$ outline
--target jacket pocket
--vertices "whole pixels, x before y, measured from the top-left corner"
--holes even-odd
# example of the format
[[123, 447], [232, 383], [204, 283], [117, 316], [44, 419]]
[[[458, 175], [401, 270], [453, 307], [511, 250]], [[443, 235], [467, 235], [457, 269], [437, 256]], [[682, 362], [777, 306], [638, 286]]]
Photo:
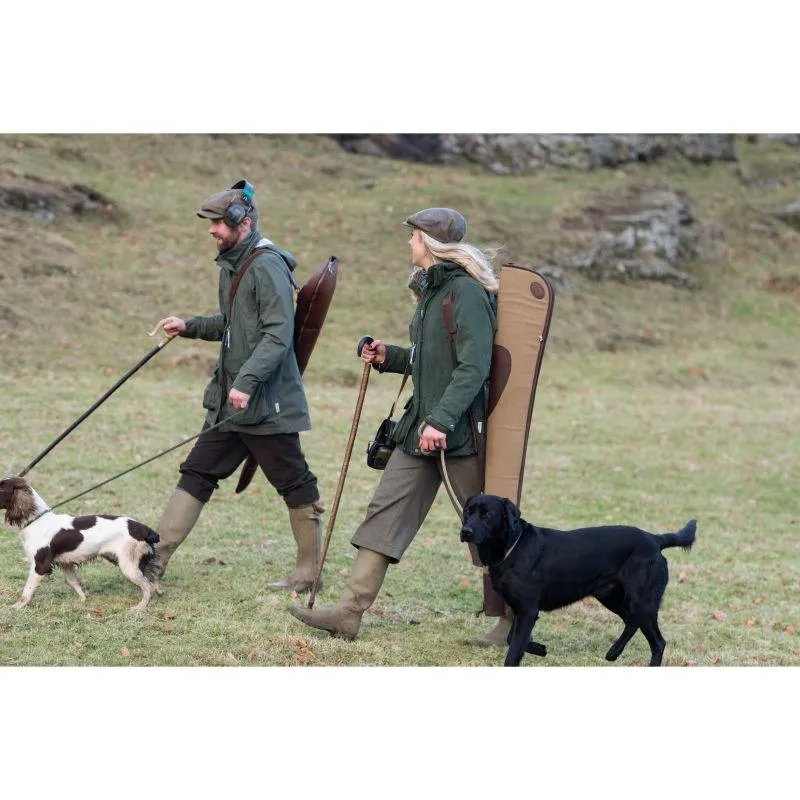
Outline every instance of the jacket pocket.
[[254, 426], [262, 424], [267, 420], [270, 415], [270, 394], [266, 383], [259, 383], [256, 389], [250, 396], [247, 407], [240, 416], [235, 419], [235, 424], [245, 426]]
[[215, 411], [219, 409], [221, 396], [221, 387], [218, 380], [218, 372], [215, 371], [214, 375], [204, 391], [202, 404], [205, 409]]
[[453, 431], [448, 432], [446, 441], [448, 450], [452, 451], [460, 449], [471, 444], [474, 451], [474, 445], [471, 426], [466, 414], [458, 420]]

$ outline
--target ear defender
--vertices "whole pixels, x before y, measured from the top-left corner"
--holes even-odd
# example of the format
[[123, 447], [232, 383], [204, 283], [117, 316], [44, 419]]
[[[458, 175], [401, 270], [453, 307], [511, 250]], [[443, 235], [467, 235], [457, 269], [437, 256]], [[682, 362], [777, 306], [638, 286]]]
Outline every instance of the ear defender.
[[242, 223], [253, 206], [254, 186], [247, 179], [242, 179], [233, 185], [230, 189], [237, 189], [241, 190], [241, 202], [237, 200], [231, 203], [223, 216], [223, 221], [230, 227], [236, 227]]

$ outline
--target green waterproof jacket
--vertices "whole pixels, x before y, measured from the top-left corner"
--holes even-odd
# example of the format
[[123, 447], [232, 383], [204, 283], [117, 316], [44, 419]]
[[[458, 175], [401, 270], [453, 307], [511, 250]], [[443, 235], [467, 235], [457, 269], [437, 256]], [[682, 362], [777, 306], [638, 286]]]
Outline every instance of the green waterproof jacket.
[[[203, 405], [208, 411], [205, 424], [213, 425], [237, 413], [226, 401], [231, 387], [250, 395], [248, 406], [239, 417], [220, 426], [220, 430], [256, 434], [281, 434], [308, 430], [311, 426], [307, 402], [294, 351], [294, 295], [290, 272], [297, 264], [292, 254], [276, 246], [255, 230], [244, 241], [215, 259], [219, 267], [219, 314], [187, 318], [185, 337], [222, 342], [212, 378], [204, 393]], [[228, 297], [239, 269], [256, 247], [261, 250], [242, 278], [233, 302], [230, 320], [227, 316]]]
[[[485, 386], [489, 376], [496, 322], [496, 297], [488, 292], [460, 266], [450, 263], [438, 263], [428, 268], [423, 280], [425, 285], [409, 328], [411, 347], [388, 345], [386, 359], [377, 369], [381, 372], [403, 373], [411, 359], [411, 377], [414, 388], [393, 435], [395, 442], [409, 455], [430, 456], [419, 449], [420, 426], [424, 422], [447, 434], [447, 456], [469, 456], [484, 449], [486, 404]], [[452, 296], [453, 322], [455, 326], [455, 355], [446, 328], [442, 302], [448, 295]]]

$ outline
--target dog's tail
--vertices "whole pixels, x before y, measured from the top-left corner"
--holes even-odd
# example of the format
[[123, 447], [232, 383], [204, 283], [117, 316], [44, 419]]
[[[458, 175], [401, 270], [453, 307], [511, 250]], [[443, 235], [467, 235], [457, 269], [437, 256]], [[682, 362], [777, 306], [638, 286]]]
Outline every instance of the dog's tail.
[[690, 550], [695, 541], [697, 521], [694, 518], [685, 525], [683, 529], [675, 533], [660, 534], [655, 536], [661, 550], [671, 547], [681, 547], [686, 550]]

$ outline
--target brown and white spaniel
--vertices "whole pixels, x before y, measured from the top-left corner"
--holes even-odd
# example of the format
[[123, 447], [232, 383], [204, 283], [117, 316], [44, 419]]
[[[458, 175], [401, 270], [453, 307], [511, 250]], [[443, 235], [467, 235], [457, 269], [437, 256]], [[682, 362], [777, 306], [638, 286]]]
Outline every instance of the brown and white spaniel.
[[54, 564], [62, 569], [68, 583], [84, 601], [85, 593], [75, 571], [75, 567], [99, 556], [117, 565], [125, 576], [142, 590], [142, 600], [131, 610], [144, 611], [156, 589], [147, 572], [159, 535], [146, 525], [127, 517], [102, 515], [72, 516], [52, 512], [44, 501], [22, 477], [13, 476], [0, 481], [0, 507], [6, 510], [5, 521], [10, 527], [17, 529], [30, 564], [30, 571], [20, 599], [12, 608], [19, 609], [28, 604], [38, 586], [52, 572]]

